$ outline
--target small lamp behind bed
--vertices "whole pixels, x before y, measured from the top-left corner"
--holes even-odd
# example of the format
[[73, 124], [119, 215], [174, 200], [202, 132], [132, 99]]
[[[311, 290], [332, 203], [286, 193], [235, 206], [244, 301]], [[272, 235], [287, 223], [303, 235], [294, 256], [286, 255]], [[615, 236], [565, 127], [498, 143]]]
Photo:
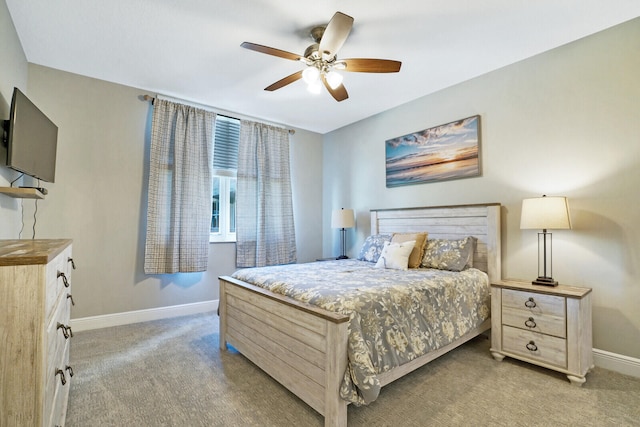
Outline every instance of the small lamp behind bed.
[[538, 278], [531, 282], [536, 285], [558, 286], [558, 282], [553, 279], [552, 274], [552, 234], [546, 230], [551, 229], [571, 229], [571, 225], [568, 201], [566, 197], [548, 197], [544, 195], [539, 198], [534, 198], [524, 199], [522, 205], [521, 220], [520, 229], [543, 229], [538, 234]]
[[346, 228], [352, 228], [355, 226], [354, 213], [354, 209], [343, 209], [333, 211], [332, 213], [331, 228], [340, 228], [341, 234], [341, 255], [335, 259], [347, 259], [346, 252]]

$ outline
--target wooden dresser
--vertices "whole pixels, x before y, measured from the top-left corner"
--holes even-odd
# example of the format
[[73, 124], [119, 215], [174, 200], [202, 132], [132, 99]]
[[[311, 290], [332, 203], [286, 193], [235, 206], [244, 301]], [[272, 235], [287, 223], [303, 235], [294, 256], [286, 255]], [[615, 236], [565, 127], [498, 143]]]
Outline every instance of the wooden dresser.
[[580, 386], [586, 381], [586, 374], [593, 367], [592, 342], [591, 289], [560, 285], [555, 287], [535, 285], [529, 283], [513, 281], [504, 281], [492, 285], [492, 333], [491, 353], [496, 360], [500, 361], [507, 356], [565, 373], [572, 384]]
[[21, 426], [64, 426], [70, 385], [70, 377], [74, 374], [69, 362], [69, 341], [73, 334], [69, 325], [70, 317], [70, 307], [72, 303], [70, 279], [73, 266], [71, 240], [56, 239], [48, 240], [0, 240], [0, 427]]

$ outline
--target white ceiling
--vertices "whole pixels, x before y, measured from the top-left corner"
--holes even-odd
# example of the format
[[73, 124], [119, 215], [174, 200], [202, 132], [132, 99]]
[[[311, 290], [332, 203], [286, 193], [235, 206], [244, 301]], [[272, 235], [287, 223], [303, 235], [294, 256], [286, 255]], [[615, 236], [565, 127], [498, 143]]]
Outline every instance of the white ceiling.
[[[158, 93], [212, 106], [219, 109], [311, 131], [325, 133], [428, 94], [640, 16], [640, 0], [405, 0], [383, 1], [361, 0], [108, 0], [6, 0], [28, 61], [36, 64], [143, 89], [150, 94]], [[338, 54], [339, 58], [362, 57], [402, 60], [402, 70], [396, 74], [344, 73], [344, 83], [350, 98], [338, 104], [325, 90], [319, 95], [310, 94], [301, 80], [274, 92], [264, 92], [266, 86], [302, 68], [300, 63], [243, 49], [239, 45], [246, 40], [302, 55], [311, 41], [307, 31], [313, 26], [327, 23], [337, 10], [354, 17], [355, 21], [351, 34]]]

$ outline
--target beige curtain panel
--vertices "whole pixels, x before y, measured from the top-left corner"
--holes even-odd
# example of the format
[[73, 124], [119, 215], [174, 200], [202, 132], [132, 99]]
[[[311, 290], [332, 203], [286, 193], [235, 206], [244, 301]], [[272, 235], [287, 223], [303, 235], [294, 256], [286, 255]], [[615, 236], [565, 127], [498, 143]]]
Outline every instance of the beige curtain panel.
[[237, 185], [236, 237], [237, 258], [236, 262], [238, 267], [250, 267], [292, 263], [296, 262], [296, 249], [290, 173], [289, 142], [289, 132], [285, 129], [260, 123], [242, 120], [241, 125], [238, 158]]
[[160, 99], [155, 99], [152, 121], [148, 195], [147, 226], [144, 269], [146, 274], [158, 274], [206, 271], [208, 262], [209, 238], [212, 210], [213, 135], [216, 113]]

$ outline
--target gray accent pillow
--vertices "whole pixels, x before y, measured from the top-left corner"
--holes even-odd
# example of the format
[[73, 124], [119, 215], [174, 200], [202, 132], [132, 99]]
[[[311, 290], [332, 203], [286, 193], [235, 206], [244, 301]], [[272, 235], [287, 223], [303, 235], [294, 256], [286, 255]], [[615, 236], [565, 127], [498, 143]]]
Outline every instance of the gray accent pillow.
[[376, 263], [378, 260], [383, 249], [385, 242], [390, 242], [393, 234], [375, 234], [367, 237], [363, 245], [357, 258], [358, 260]]
[[473, 258], [477, 243], [477, 239], [471, 235], [462, 239], [455, 240], [441, 239], [428, 239], [421, 265], [422, 267], [453, 271], [461, 271], [467, 268], [473, 267]]

